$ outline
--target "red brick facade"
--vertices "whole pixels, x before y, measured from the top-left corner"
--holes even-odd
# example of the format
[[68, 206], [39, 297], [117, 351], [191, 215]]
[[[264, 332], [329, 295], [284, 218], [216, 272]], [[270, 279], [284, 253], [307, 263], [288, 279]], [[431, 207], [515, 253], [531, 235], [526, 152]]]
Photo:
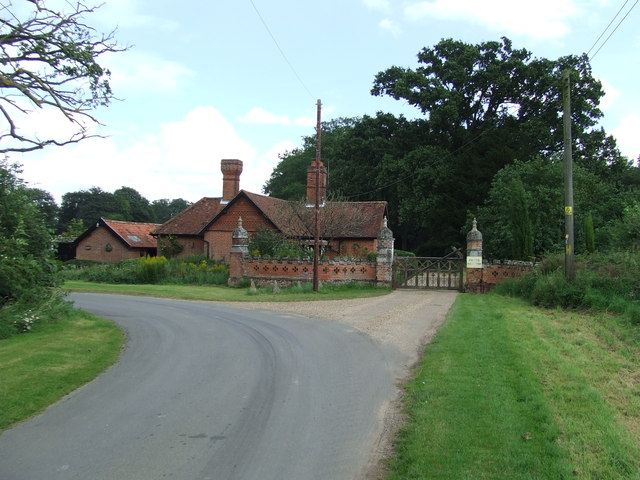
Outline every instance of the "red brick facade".
[[[313, 238], [313, 208], [306, 207], [303, 202], [295, 202], [239, 190], [242, 165], [240, 160], [225, 159], [220, 162], [223, 175], [223, 196], [219, 198], [205, 197], [161, 226], [153, 233], [159, 240], [160, 255], [170, 252], [164, 247], [168, 238], [184, 247], [176, 256], [185, 256], [194, 253], [203, 253], [210, 258], [221, 261], [228, 261], [231, 247], [231, 234], [236, 227], [239, 218], [243, 219], [244, 227], [250, 236], [261, 230], [266, 229], [282, 233], [288, 237], [307, 242]], [[315, 200], [316, 170], [319, 174], [320, 195], [322, 204], [321, 239], [328, 241], [327, 257], [332, 258], [339, 256], [364, 258], [378, 250], [376, 236], [386, 214], [386, 202], [326, 202], [326, 168], [313, 162], [308, 169], [307, 193], [312, 192]]]
[[[314, 280], [314, 266], [312, 260], [282, 259], [264, 259], [251, 257], [248, 253], [249, 234], [243, 226], [243, 220], [239, 219], [231, 235], [231, 247], [229, 253], [229, 284], [235, 286], [243, 279], [250, 279], [259, 284], [271, 283], [275, 282], [280, 285], [289, 285], [295, 282], [310, 282]], [[387, 227], [385, 218], [376, 240], [378, 248], [375, 262], [350, 259], [330, 259], [319, 262], [317, 280], [332, 283], [353, 282], [365, 282], [381, 285], [391, 286], [393, 263], [393, 234]]]
[[127, 259], [143, 257], [147, 255], [155, 256], [157, 252], [156, 242], [149, 233], [160, 225], [154, 224], [114, 221], [100, 218], [98, 222], [79, 237], [75, 242], [76, 258], [81, 260], [108, 261], [118, 261]]

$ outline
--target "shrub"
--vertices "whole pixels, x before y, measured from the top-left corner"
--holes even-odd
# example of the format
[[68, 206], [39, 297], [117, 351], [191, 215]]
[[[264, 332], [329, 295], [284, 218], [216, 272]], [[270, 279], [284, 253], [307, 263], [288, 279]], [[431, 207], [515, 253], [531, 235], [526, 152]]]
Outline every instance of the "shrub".
[[626, 316], [635, 322], [640, 321], [640, 254], [623, 251], [618, 252], [596, 253], [576, 258], [576, 279], [572, 282], [567, 281], [558, 260], [563, 256], [550, 256], [543, 260], [536, 271], [497, 286], [495, 291], [499, 294], [521, 297], [538, 306], [550, 308], [558, 307], [563, 308], [610, 312]]
[[64, 268], [61, 274], [65, 280], [78, 280], [102, 283], [131, 284], [191, 284], [200, 285], [205, 284], [226, 285], [228, 277], [228, 266], [201, 256], [192, 256], [184, 259], [168, 259], [164, 257], [148, 257], [126, 260], [114, 263], [100, 263], [88, 265], [80, 268]]
[[135, 283], [152, 284], [162, 283], [167, 277], [168, 271], [166, 258], [162, 256], [158, 257], [147, 257], [140, 259], [136, 271], [136, 279]]
[[28, 301], [23, 300], [10, 302], [0, 309], [0, 339], [7, 338], [19, 333], [27, 333], [37, 329], [39, 324], [55, 322], [66, 316], [73, 307], [71, 303], [66, 301], [62, 292], [54, 290], [47, 295], [42, 297], [36, 301], [32, 300]]
[[281, 233], [266, 229], [261, 229], [251, 236], [248, 247], [249, 252], [253, 255], [267, 256], [272, 257], [281, 257], [297, 258], [306, 254], [301, 245]]

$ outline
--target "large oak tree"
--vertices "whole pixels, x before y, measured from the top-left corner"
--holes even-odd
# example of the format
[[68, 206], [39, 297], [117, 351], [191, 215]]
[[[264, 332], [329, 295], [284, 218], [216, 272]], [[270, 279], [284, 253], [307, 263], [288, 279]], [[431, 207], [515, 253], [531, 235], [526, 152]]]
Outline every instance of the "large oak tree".
[[[602, 114], [598, 106], [604, 93], [601, 84], [593, 77], [587, 56], [567, 56], [553, 60], [535, 57], [527, 50], [514, 48], [510, 40], [503, 38], [499, 41], [479, 43], [475, 45], [449, 39], [420, 51], [416, 68], [392, 66], [375, 77], [371, 94], [389, 96], [415, 106], [421, 116], [413, 121], [383, 113], [343, 122], [340, 128], [331, 125], [322, 135], [331, 145], [330, 152], [323, 151], [323, 160], [329, 168], [329, 191], [339, 191], [348, 198], [363, 200], [388, 200], [391, 227], [403, 247], [427, 254], [440, 255], [465, 242], [461, 232], [469, 211], [473, 212], [484, 203], [496, 172], [518, 160], [526, 162], [541, 156], [551, 158], [563, 150], [561, 72], [571, 70], [572, 112], [575, 162], [603, 180], [616, 184], [628, 179], [629, 163], [620, 154], [614, 139], [596, 125]], [[303, 181], [303, 156], [310, 157], [313, 144], [310, 136], [302, 149], [285, 156], [272, 177], [265, 188], [268, 193], [277, 196], [282, 192], [277, 185], [286, 185], [289, 191], [295, 190], [294, 184]], [[295, 178], [281, 175], [289, 169], [296, 170]]]

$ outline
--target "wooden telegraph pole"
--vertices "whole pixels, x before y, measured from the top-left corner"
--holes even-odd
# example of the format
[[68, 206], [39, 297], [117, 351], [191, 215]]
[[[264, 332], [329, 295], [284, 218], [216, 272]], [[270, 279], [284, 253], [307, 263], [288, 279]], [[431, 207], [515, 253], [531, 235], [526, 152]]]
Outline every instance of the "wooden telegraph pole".
[[320, 210], [320, 176], [321, 154], [321, 100], [317, 99], [317, 114], [316, 137], [316, 145], [315, 190], [315, 203], [314, 226], [314, 247], [313, 270], [313, 291], [318, 293], [319, 285], [319, 257], [320, 237], [319, 232], [320, 228], [319, 224]]
[[573, 187], [572, 157], [571, 116], [570, 89], [570, 70], [565, 70], [562, 75], [563, 93], [563, 119], [564, 141], [564, 193], [565, 225], [565, 276], [568, 281], [575, 281], [574, 246], [574, 220]]

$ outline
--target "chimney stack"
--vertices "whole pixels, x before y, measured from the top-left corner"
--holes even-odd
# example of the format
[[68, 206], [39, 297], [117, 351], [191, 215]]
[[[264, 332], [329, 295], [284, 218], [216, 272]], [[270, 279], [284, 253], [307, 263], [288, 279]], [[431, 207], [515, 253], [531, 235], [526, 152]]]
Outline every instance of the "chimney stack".
[[221, 159], [221, 170], [223, 174], [223, 190], [221, 203], [227, 203], [235, 197], [240, 192], [240, 178], [243, 168], [243, 164], [241, 160], [235, 159]]
[[307, 173], [306, 205], [310, 206], [315, 205], [316, 197], [316, 171], [319, 170], [319, 205], [324, 205], [326, 198], [327, 170], [322, 161], [318, 163], [314, 160], [308, 168]]

